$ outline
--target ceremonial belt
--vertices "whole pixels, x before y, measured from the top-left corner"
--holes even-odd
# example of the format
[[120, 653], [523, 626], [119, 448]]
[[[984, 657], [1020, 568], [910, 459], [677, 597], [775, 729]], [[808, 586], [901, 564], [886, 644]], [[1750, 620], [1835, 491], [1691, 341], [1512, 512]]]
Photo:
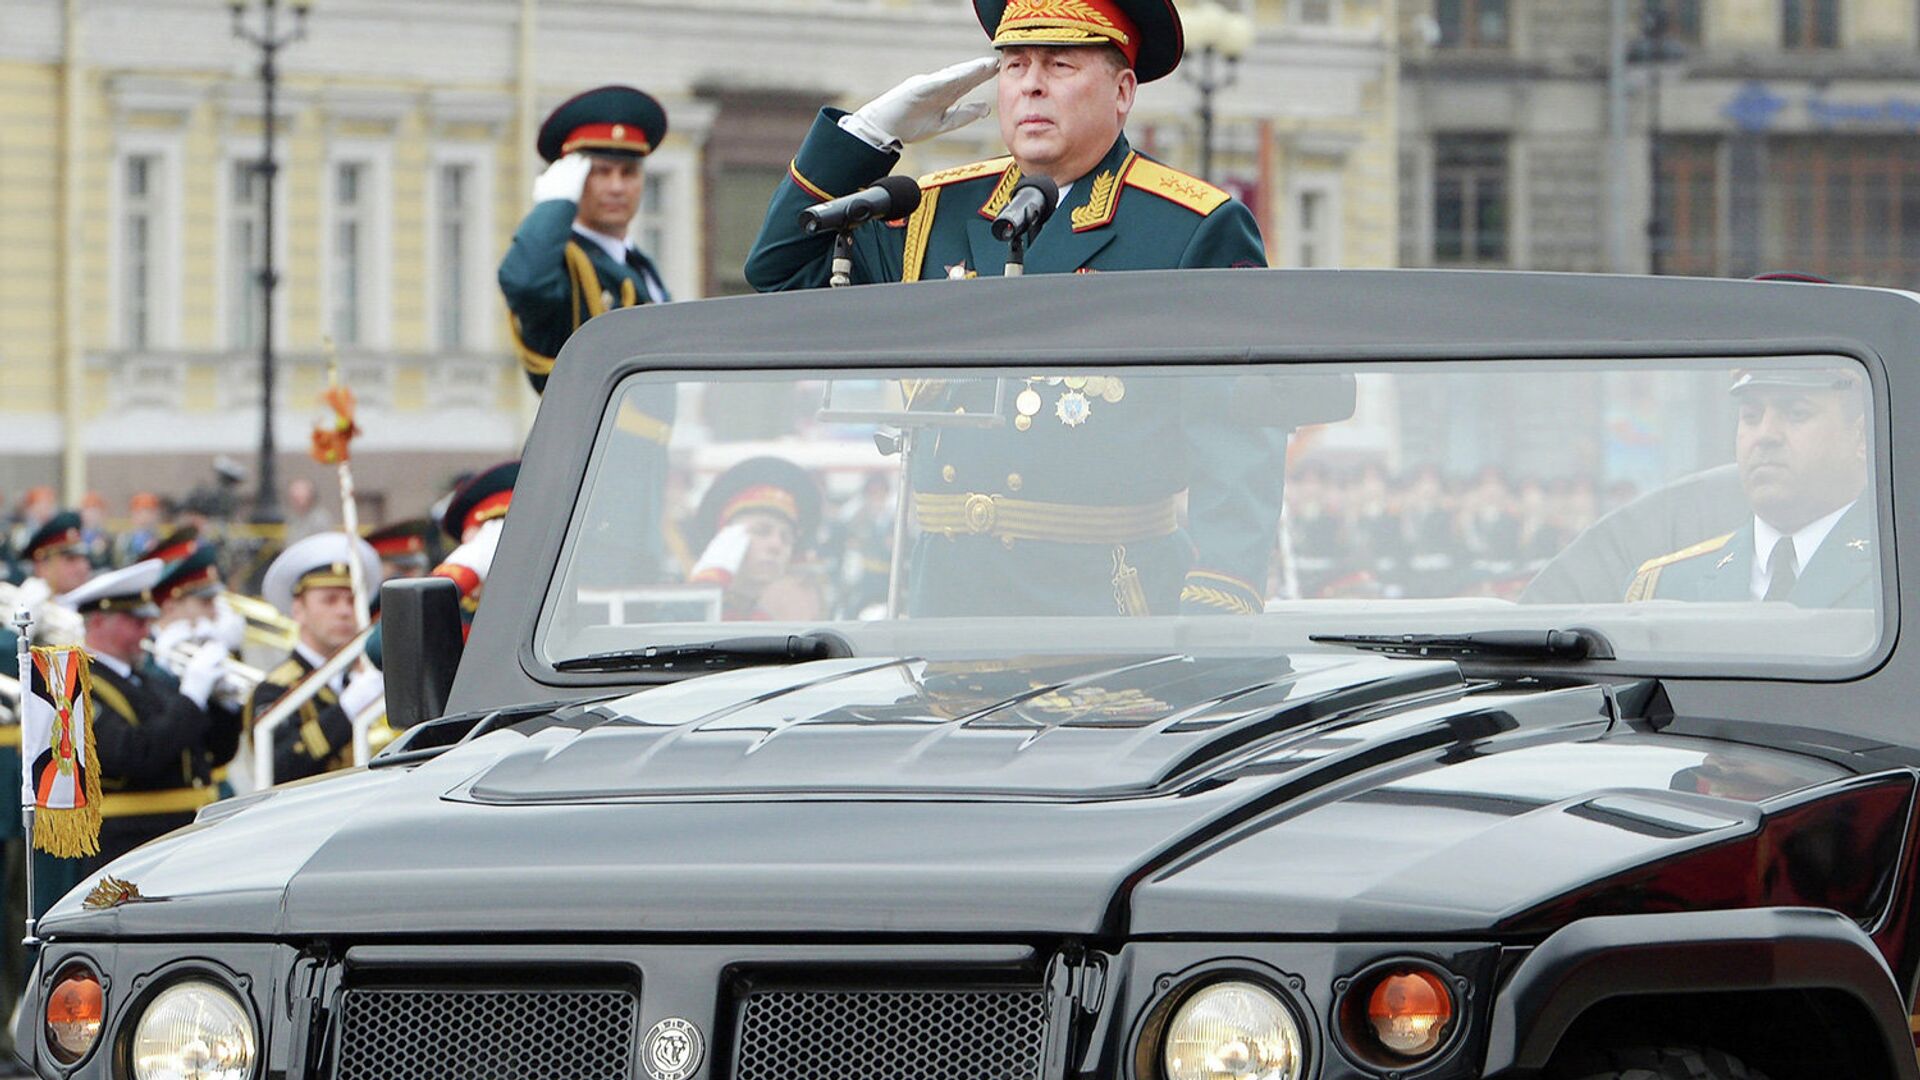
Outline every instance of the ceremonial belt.
[[1177, 505], [1174, 496], [1142, 504], [1096, 505], [1021, 500], [997, 494], [914, 494], [915, 517], [922, 531], [946, 536], [985, 535], [1008, 540], [1029, 540], [1068, 543], [1123, 544], [1173, 535], [1177, 528]]
[[105, 792], [102, 810], [103, 817], [126, 817], [195, 811], [216, 801], [219, 793], [213, 786], [203, 786], [149, 791], [119, 792]]

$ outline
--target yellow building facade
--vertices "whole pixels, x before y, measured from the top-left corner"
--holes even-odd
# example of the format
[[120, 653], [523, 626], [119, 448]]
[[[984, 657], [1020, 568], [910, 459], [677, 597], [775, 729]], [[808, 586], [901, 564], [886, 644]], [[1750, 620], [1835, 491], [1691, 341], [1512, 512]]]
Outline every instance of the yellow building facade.
[[[281, 477], [327, 478], [303, 453], [326, 372], [323, 341], [333, 339], [344, 376], [360, 398], [359, 481], [371, 520], [419, 513], [462, 470], [514, 455], [537, 404], [509, 353], [494, 271], [528, 202], [534, 125], [553, 104], [587, 86], [624, 81], [650, 90], [668, 107], [673, 133], [648, 163], [649, 184], [633, 237], [655, 257], [678, 300], [730, 292], [772, 186], [820, 105], [855, 106], [907, 75], [984, 51], [969, 5], [948, 0], [636, 0], [600, 5], [557, 0], [318, 0], [301, 39], [281, 52], [275, 200], [276, 439]], [[217, 456], [254, 468], [261, 428], [259, 253], [263, 236], [262, 103], [257, 51], [232, 36], [227, 5], [209, 0], [10, 0], [0, 21], [0, 399], [0, 500], [10, 503], [27, 484], [57, 484], [68, 502], [96, 489], [117, 509], [136, 490], [178, 494], [208, 481]], [[1215, 177], [1255, 207], [1276, 264], [1383, 266], [1396, 257], [1394, 0], [1256, 0], [1257, 36], [1216, 102]], [[1136, 143], [1179, 166], [1197, 166], [1196, 89], [1178, 75], [1144, 89], [1130, 131]], [[931, 169], [1001, 152], [990, 121], [912, 150], [901, 171]]]

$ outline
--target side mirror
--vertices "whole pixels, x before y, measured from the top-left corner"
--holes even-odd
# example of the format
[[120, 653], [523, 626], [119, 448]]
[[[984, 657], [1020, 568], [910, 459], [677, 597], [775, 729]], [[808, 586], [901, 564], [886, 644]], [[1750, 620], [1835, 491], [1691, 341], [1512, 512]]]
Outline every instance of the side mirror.
[[401, 730], [444, 714], [463, 649], [458, 585], [445, 577], [392, 580], [381, 587], [382, 668], [385, 678], [387, 720], [391, 727]]

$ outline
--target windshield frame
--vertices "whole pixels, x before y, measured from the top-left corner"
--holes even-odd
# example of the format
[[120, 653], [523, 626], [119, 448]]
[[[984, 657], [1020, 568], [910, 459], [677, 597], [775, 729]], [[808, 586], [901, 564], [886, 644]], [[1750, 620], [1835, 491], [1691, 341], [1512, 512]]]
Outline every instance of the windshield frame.
[[[1501, 366], [1551, 364], [1621, 370], [1635, 364], [1727, 364], [1745, 360], [1791, 361], [1810, 357], [1855, 363], [1865, 374], [1869, 400], [1872, 497], [1879, 545], [1879, 629], [1872, 649], [1857, 657], [1810, 664], [1737, 662], [1732, 656], [1664, 663], [1647, 654], [1618, 660], [1560, 662], [1514, 661], [1511, 666], [1529, 671], [1578, 669], [1584, 675], [1839, 683], [1866, 677], [1884, 665], [1897, 642], [1899, 626], [1897, 563], [1892, 543], [1891, 412], [1885, 367], [1874, 350], [1836, 340], [1690, 343], [1659, 346], [1617, 341], [1602, 349], [1590, 343], [1558, 347], [1416, 346], [1349, 348], [1132, 349], [1122, 355], [1063, 359], [1058, 350], [986, 353], [960, 350], [935, 362], [891, 348], [880, 355], [850, 351], [828, 355], [794, 352], [636, 357], [608, 372], [602, 383], [601, 410], [567, 520], [562, 524], [555, 557], [540, 587], [537, 616], [518, 644], [522, 671], [543, 685], [597, 687], [676, 681], [686, 675], [653, 673], [557, 671], [544, 653], [568, 559], [575, 553], [590, 491], [627, 387], [649, 380], [677, 381], [691, 378], [816, 379], [843, 371], [856, 378], [890, 378], [922, 370], [1037, 370], [1094, 368], [1105, 370], [1325, 365], [1347, 372], [1464, 368], [1496, 374]], [[790, 633], [825, 628], [848, 636], [856, 646], [917, 635], [870, 631], [876, 624], [826, 620], [810, 627], [784, 623], [757, 623], [755, 632]], [[1208, 617], [1157, 616], [1131, 621], [1159, 630], [1160, 652], [1206, 645], [1211, 635], [1182, 626]], [[631, 644], [673, 644], [736, 635], [742, 627], [718, 623], [675, 624], [700, 632]], [[1420, 626], [1418, 632], [1449, 633], [1477, 628], [1471, 624]], [[953, 620], [923, 620], [922, 627], [952, 626]], [[1352, 629], [1362, 623], [1318, 628], [1315, 632]], [[1396, 601], [1397, 610], [1406, 611], [1416, 601]], [[1539, 605], [1514, 605], [1518, 613]]]

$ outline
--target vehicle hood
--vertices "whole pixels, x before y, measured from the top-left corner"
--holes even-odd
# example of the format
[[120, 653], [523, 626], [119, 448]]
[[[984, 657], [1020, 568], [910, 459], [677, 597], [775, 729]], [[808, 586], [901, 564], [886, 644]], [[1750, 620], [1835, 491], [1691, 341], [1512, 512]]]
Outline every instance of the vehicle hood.
[[[277, 789], [210, 810], [199, 823], [118, 860], [107, 872], [138, 889], [140, 900], [89, 910], [85, 882], [42, 922], [47, 935], [647, 933], [1084, 934], [1195, 931], [1257, 924], [1261, 933], [1344, 925], [1334, 912], [1378, 889], [1430, 928], [1466, 929], [1538, 895], [1459, 899], [1436, 872], [1399, 879], [1385, 869], [1466, 857], [1483, 830], [1409, 828], [1434, 800], [1484, 798], [1534, 811], [1597, 789], [1669, 789], [1714, 748], [1679, 740], [1608, 739], [1613, 705], [1596, 685], [1499, 692], [1464, 680], [1455, 664], [1342, 654], [1255, 658], [1083, 657], [984, 662], [852, 659], [706, 676], [593, 705], [575, 705], [472, 740], [418, 766], [370, 769]], [[1401, 820], [1368, 837], [1338, 815], [1306, 828], [1315, 808], [1410, 803]], [[1513, 885], [1533, 895], [1571, 886], [1591, 867], [1570, 859]], [[1642, 828], [1599, 861], [1649, 857], [1676, 835]], [[1769, 791], [1818, 783], [1839, 770], [1776, 754], [1793, 765]], [[1752, 813], [1722, 811], [1725, 828], [1752, 827]], [[1277, 873], [1232, 858], [1233, 850], [1256, 851]], [[1415, 905], [1406, 896], [1414, 886], [1449, 892]], [[1714, 753], [1769, 755], [1715, 745]]]

